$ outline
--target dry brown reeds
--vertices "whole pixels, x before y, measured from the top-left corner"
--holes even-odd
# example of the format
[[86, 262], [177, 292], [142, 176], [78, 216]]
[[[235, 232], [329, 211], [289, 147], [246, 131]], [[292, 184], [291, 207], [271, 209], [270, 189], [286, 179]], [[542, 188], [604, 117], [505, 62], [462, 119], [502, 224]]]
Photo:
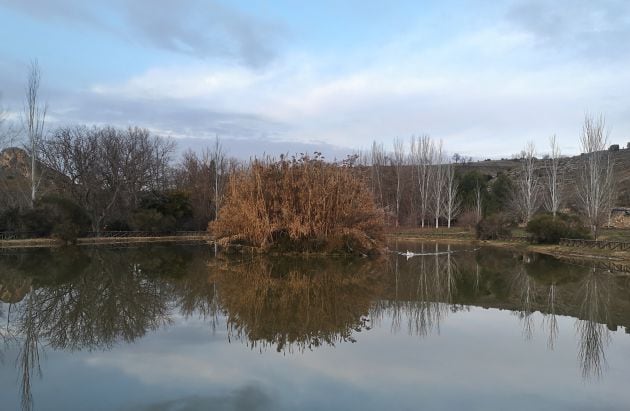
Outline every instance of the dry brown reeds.
[[383, 211], [377, 208], [367, 187], [347, 166], [325, 162], [318, 152], [312, 157], [305, 155], [290, 159], [283, 157], [278, 161], [266, 160], [253, 160], [248, 167], [231, 175], [228, 185], [224, 205], [219, 214], [219, 219], [208, 227], [220, 244], [243, 244], [266, 250], [309, 252], [338, 252], [368, 254], [378, 252], [382, 247], [382, 233]]

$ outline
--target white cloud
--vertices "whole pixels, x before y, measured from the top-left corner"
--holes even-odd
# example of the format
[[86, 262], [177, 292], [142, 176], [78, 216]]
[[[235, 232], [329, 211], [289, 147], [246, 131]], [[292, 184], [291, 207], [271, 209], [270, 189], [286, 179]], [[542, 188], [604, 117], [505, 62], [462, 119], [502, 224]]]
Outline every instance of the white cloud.
[[[557, 133], [566, 152], [573, 152], [584, 111], [603, 112], [613, 126], [613, 139], [630, 133], [630, 120], [623, 104], [630, 87], [630, 78], [625, 65], [627, 59], [604, 65], [588, 59], [567, 59], [558, 55], [555, 48], [540, 47], [540, 33], [525, 25], [514, 24], [508, 19], [479, 29], [465, 32], [430, 46], [418, 47], [422, 33], [412, 31], [369, 50], [358, 50], [356, 58], [361, 64], [339, 68], [337, 58], [311, 54], [288, 54], [259, 71], [231, 64], [155, 67], [120, 84], [97, 84], [90, 91], [96, 98], [121, 99], [140, 102], [148, 112], [153, 105], [160, 104], [157, 112], [166, 113], [168, 104], [176, 105], [178, 114], [189, 109], [235, 114], [256, 120], [224, 122], [220, 131], [223, 137], [242, 137], [244, 123], [249, 135], [268, 136], [279, 140], [322, 141], [347, 147], [367, 147], [373, 138], [389, 142], [395, 137], [406, 137], [425, 132], [445, 140], [447, 150], [486, 157], [490, 146], [494, 156], [508, 155], [519, 150], [527, 140], [534, 139], [543, 152], [549, 135]], [[191, 117], [174, 115], [168, 126], [154, 126], [184, 136], [189, 135]]]

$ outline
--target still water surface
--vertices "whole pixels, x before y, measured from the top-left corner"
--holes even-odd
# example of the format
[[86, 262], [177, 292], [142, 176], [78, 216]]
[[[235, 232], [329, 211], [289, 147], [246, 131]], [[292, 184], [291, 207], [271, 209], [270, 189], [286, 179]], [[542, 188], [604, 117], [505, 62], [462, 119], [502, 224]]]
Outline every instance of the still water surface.
[[0, 253], [0, 409], [5, 410], [308, 410], [630, 410], [630, 334], [630, 277], [598, 268], [564, 263], [548, 257], [487, 248], [475, 250], [467, 246], [398, 243], [391, 247], [426, 254], [409, 258], [394, 255], [378, 260], [353, 260], [336, 258], [216, 258], [203, 246], [161, 246], [115, 249], [42, 250]]

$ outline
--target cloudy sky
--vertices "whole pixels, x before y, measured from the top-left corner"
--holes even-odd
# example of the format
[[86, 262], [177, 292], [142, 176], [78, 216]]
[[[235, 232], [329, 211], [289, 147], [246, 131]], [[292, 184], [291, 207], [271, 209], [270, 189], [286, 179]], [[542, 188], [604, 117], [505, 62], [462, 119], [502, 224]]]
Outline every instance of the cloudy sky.
[[291, 1], [137, 0], [0, 0], [0, 90], [3, 106], [14, 112], [20, 111], [28, 61], [37, 58], [42, 70], [42, 93], [49, 105], [49, 126], [71, 123], [137, 125], [180, 139], [182, 145], [195, 145], [217, 135], [238, 155], [317, 148], [336, 155], [369, 146], [374, 139], [390, 146], [392, 139], [424, 134], [443, 139], [447, 151], [478, 157], [502, 157], [519, 151], [528, 140], [534, 140], [544, 153], [549, 135], [557, 134], [565, 154], [578, 152], [577, 139], [585, 112], [605, 114], [612, 142], [625, 145], [630, 139], [630, 1], [555, 0], [471, 1], [460, 0], [379, 2], [362, 0], [298, 2]]

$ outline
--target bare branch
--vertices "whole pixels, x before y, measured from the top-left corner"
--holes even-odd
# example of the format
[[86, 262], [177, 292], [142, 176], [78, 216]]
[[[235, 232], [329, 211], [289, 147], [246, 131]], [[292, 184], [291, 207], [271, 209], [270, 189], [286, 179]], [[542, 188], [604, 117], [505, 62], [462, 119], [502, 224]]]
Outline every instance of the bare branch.
[[521, 160], [521, 171], [517, 180], [515, 205], [522, 221], [526, 223], [529, 222], [539, 207], [540, 195], [540, 183], [535, 169], [536, 165], [536, 151], [534, 143], [530, 140], [526, 145], [523, 151], [523, 160]]
[[561, 153], [556, 136], [554, 135], [549, 138], [551, 152], [545, 164], [546, 180], [546, 194], [544, 199], [544, 203], [546, 210], [552, 213], [555, 219], [555, 217], [561, 206], [563, 199], [563, 194], [562, 189], [564, 178], [564, 171], [561, 167], [560, 164]]

